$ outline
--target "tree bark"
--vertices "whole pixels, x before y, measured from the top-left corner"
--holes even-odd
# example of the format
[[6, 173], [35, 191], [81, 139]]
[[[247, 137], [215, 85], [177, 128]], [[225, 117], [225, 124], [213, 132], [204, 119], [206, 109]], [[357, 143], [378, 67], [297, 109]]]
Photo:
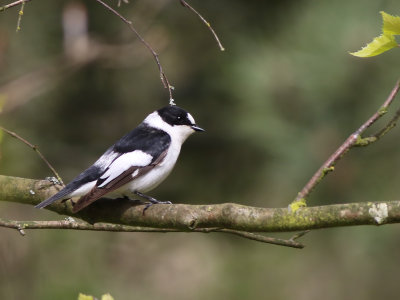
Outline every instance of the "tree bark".
[[[101, 199], [77, 214], [73, 214], [71, 201], [57, 202], [46, 208], [59, 214], [76, 217], [91, 223], [104, 222], [124, 225], [176, 229], [183, 231], [190, 231], [203, 228], [220, 228], [251, 232], [287, 232], [332, 227], [362, 225], [379, 225], [400, 222], [400, 201], [351, 203], [310, 207], [300, 207], [296, 210], [285, 208], [263, 208], [247, 206], [233, 203], [229, 203], [210, 205], [190, 205], [184, 204], [162, 205], [155, 205], [151, 207], [143, 214], [143, 205], [139, 205], [133, 201]], [[37, 180], [0, 175], [0, 201], [6, 201], [31, 205], [35, 205], [55, 193], [61, 188], [46, 180]]]

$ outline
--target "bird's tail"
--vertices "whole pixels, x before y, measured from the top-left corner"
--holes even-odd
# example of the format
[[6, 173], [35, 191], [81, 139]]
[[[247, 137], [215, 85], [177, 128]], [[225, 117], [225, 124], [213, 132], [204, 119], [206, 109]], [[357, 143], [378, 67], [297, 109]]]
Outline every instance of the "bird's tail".
[[35, 208], [43, 208], [58, 200], [63, 199], [67, 199], [69, 194], [72, 192], [67, 188], [65, 188], [63, 189], [54, 195], [35, 206]]

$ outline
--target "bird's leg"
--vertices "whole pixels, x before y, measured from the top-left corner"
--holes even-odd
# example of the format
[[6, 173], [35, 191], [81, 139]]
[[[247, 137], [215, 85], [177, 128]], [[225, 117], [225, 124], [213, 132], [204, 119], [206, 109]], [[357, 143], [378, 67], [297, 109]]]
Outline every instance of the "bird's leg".
[[144, 198], [150, 202], [145, 203], [146, 205], [143, 210], [143, 216], [145, 212], [150, 206], [151, 206], [155, 204], [172, 204], [172, 202], [170, 201], [160, 201], [150, 196], [144, 194], [138, 191], [135, 191], [134, 193], [139, 196]]

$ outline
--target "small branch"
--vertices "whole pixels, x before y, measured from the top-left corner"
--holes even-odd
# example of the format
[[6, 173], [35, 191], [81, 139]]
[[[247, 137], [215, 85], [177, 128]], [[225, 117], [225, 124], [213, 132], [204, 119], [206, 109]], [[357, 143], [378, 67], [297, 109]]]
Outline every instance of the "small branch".
[[339, 161], [353, 146], [365, 146], [374, 142], [385, 134], [391, 129], [393, 128], [400, 115], [400, 110], [397, 112], [395, 117], [380, 131], [376, 135], [371, 137], [363, 138], [361, 136], [365, 131], [368, 128], [372, 125], [385, 114], [387, 113], [388, 108], [395, 98], [400, 88], [400, 81], [397, 81], [390, 94], [378, 111], [373, 114], [366, 122], [346, 139], [345, 141], [328, 159], [317, 171], [303, 188], [289, 207], [295, 210], [300, 206], [305, 206], [306, 204], [305, 200], [313, 190], [324, 178], [328, 173], [332, 172], [337, 161]]
[[180, 0], [180, 3], [185, 7], [186, 7], [198, 16], [204, 24], [208, 27], [215, 39], [221, 51], [225, 51], [225, 49], [221, 43], [217, 35], [213, 29], [208, 21], [198, 12], [184, 0]]
[[386, 134], [392, 129], [395, 127], [400, 117], [400, 109], [398, 109], [395, 114], [389, 122], [379, 131], [375, 134], [371, 136], [363, 138], [360, 138], [354, 146], [366, 146], [378, 140]]
[[164, 88], [167, 88], [169, 93], [170, 102], [174, 103], [173, 98], [172, 91], [174, 88], [170, 83], [167, 77], [164, 72], [161, 64], [159, 58], [159, 56], [150, 45], [150, 44], [145, 41], [144, 39], [135, 28], [132, 24], [132, 22], [128, 20], [118, 12], [107, 4], [101, 0], [94, 0], [96, 1], [102, 5], [111, 12], [120, 18], [123, 22], [127, 24], [130, 29], [137, 37], [146, 48], [150, 51], [154, 58], [158, 67], [160, 75], [160, 78], [164, 86]]
[[310, 232], [310, 230], [305, 230], [307, 231], [304, 231], [297, 233], [290, 238], [290, 240], [294, 241], [298, 239], [306, 234]]
[[64, 184], [61, 178], [55, 169], [44, 156], [40, 151], [39, 152], [38, 146], [32, 144], [14, 132], [10, 131], [7, 129], [1, 126], [0, 127], [1, 131], [2, 130], [11, 136], [19, 140], [34, 150], [50, 169], [56, 177], [59, 182], [60, 182], [63, 187], [64, 185]]
[[354, 134], [356, 134], [360, 135], [368, 128], [384, 115], [388, 112], [388, 108], [394, 100], [400, 88], [400, 80], [398, 80], [392, 90], [390, 94], [387, 98], [383, 104], [376, 113], [371, 116]]
[[22, 4], [30, 1], [32, 0], [19, 0], [14, 2], [0, 7], [0, 12], [5, 11], [7, 9], [11, 8], [15, 6], [19, 6], [17, 5]]
[[[18, 230], [21, 235], [26, 236], [25, 229], [60, 229], [79, 230], [98, 231], [121, 232], [156, 232], [160, 233], [177, 232], [189, 232], [178, 229], [144, 227], [105, 223], [99, 223], [91, 224], [79, 221], [79, 222], [71, 218], [68, 218], [64, 220], [54, 221], [24, 221], [6, 220], [0, 218], [0, 227], [14, 229]], [[191, 230], [194, 232], [203, 233], [217, 232], [233, 234], [244, 238], [260, 242], [295, 248], [305, 248], [302, 244], [297, 242], [292, 239], [288, 240], [274, 238], [252, 233], [233, 230], [229, 229], [211, 228], [199, 228]]]
[[16, 32], [19, 32], [21, 29], [21, 23], [23, 14], [24, 14], [25, 0], [23, 0], [21, 6], [20, 10], [18, 14], [18, 18], [17, 23]]
[[288, 240], [287, 240], [276, 238], [269, 237], [262, 235], [244, 231], [239, 231], [228, 229], [218, 229], [217, 232], [223, 232], [232, 234], [248, 239], [260, 242], [290, 247], [302, 249], [303, 247], [304, 249], [304, 245], [295, 241], [296, 240], [292, 238]]

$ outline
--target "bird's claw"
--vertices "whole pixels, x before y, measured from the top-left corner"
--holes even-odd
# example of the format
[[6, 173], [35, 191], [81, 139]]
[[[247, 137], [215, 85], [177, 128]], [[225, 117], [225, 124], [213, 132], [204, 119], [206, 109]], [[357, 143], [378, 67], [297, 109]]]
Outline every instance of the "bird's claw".
[[172, 204], [172, 202], [170, 201], [159, 201], [153, 198], [152, 199], [151, 201], [149, 198], [149, 202], [144, 203], [146, 204], [142, 212], [142, 215], [145, 215], [145, 211], [150, 207], [156, 204]]

